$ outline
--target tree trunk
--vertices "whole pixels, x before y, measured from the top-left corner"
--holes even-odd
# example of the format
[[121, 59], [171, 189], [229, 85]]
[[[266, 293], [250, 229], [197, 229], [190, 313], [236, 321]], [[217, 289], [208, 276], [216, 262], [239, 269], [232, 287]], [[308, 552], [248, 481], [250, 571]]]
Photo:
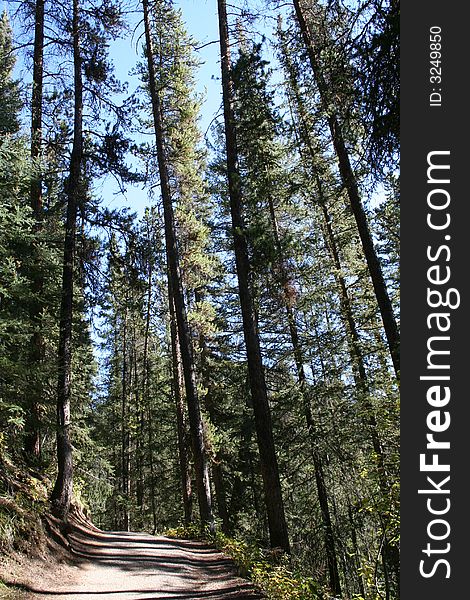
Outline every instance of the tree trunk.
[[[33, 64], [33, 81], [31, 107], [31, 146], [30, 153], [33, 160], [39, 159], [41, 155], [42, 135], [43, 72], [44, 30], [44, 10], [45, 0], [36, 0], [35, 15], [35, 30]], [[41, 327], [41, 316], [43, 280], [40, 261], [36, 247], [33, 247], [35, 262], [34, 271], [32, 275], [32, 284], [33, 292], [36, 296], [31, 313], [31, 320], [33, 327], [30, 355], [30, 363], [35, 370], [40, 370], [44, 355], [44, 342]], [[25, 450], [27, 455], [39, 458], [41, 453], [39, 408], [42, 398], [41, 377], [34, 377], [32, 381], [33, 385], [31, 391], [30, 410], [25, 427], [26, 431]], [[30, 202], [35, 220], [34, 229], [35, 236], [40, 233], [43, 215], [42, 206], [42, 185], [41, 176], [32, 179], [30, 189]]]
[[370, 393], [360, 340], [344, 276], [342, 274], [342, 265], [327, 206], [322, 178], [327, 175], [326, 169], [318, 165], [318, 153], [315, 149], [309, 129], [306, 123], [306, 110], [296, 81], [292, 63], [285, 47], [284, 56], [292, 90], [298, 111], [299, 124], [301, 131], [296, 133], [299, 140], [299, 146], [304, 145], [308, 153], [312, 169], [312, 175], [315, 181], [318, 194], [318, 202], [323, 220], [323, 230], [325, 242], [335, 269], [334, 274], [337, 283], [340, 302], [341, 315], [345, 326], [354, 379], [357, 388], [360, 394], [360, 401], [365, 411], [365, 425], [369, 430], [374, 451], [377, 457], [377, 463], [381, 488], [384, 495], [388, 495], [388, 485], [385, 468], [384, 451], [379, 436], [375, 413], [370, 398]]
[[124, 504], [122, 508], [122, 530], [129, 531], [129, 495], [130, 489], [129, 474], [129, 441], [128, 418], [127, 400], [128, 390], [127, 338], [128, 334], [127, 319], [127, 306], [125, 310], [122, 334], [122, 361], [121, 384], [121, 488]]
[[337, 114], [333, 111], [329, 100], [330, 94], [319, 63], [315, 46], [299, 0], [293, 0], [295, 11], [314, 75], [317, 83], [324, 111], [325, 111], [343, 183], [347, 191], [352, 211], [355, 218], [362, 246], [379, 308], [392, 361], [397, 378], [399, 378], [400, 370], [400, 337], [391, 302], [388, 293], [379, 260], [375, 250], [366, 215], [361, 201], [357, 181], [350, 160]]
[[331, 519], [327, 491], [325, 484], [322, 461], [316, 451], [314, 457], [315, 476], [319, 501], [323, 524], [324, 529], [325, 545], [331, 590], [335, 596], [342, 597], [342, 592], [339, 575], [338, 564], [334, 540], [334, 536]]
[[286, 553], [290, 551], [287, 526], [284, 509], [279, 472], [273, 437], [271, 415], [268, 399], [253, 299], [250, 287], [248, 250], [242, 217], [242, 202], [233, 107], [233, 87], [230, 72], [229, 38], [226, 5], [225, 0], [218, 0], [223, 99], [227, 158], [227, 166], [232, 226], [240, 302], [242, 312], [244, 336], [246, 347], [250, 385], [254, 411], [264, 490], [264, 496], [267, 512], [271, 546], [282, 548]]
[[[42, 137], [42, 115], [43, 93], [43, 64], [44, 42], [44, 22], [45, 0], [36, 0], [35, 17], [35, 32], [33, 62], [33, 80], [31, 110], [32, 115], [31, 122], [31, 158], [35, 160], [39, 159], [41, 155]], [[34, 215], [37, 222], [42, 219], [42, 186], [41, 177], [32, 179], [30, 193], [30, 200]]]
[[221, 529], [225, 535], [229, 535], [231, 531], [229, 514], [227, 504], [226, 489], [224, 475], [222, 458], [219, 451], [215, 457], [212, 467], [213, 476], [215, 491], [218, 513], [222, 521]]
[[[138, 327], [134, 316], [132, 323], [132, 330], [133, 378], [131, 390], [134, 396], [134, 401], [130, 403], [135, 407], [136, 429], [134, 437], [135, 450], [131, 455], [134, 460], [135, 467], [130, 470], [136, 472], [135, 482], [136, 510], [135, 518], [139, 515], [138, 525], [141, 528], [144, 522], [144, 501], [146, 482], [145, 469], [145, 431], [146, 423], [144, 407], [143, 385], [140, 381], [138, 349]], [[145, 347], [144, 349], [144, 358], [145, 356]], [[144, 379], [145, 375], [141, 378]]]
[[155, 468], [153, 450], [153, 424], [150, 403], [150, 398], [148, 398], [147, 410], [148, 426], [148, 447], [149, 457], [150, 479], [150, 498], [152, 514], [152, 521], [153, 527], [152, 534], [155, 535], [157, 528], [157, 512], [156, 505], [155, 482]]
[[337, 557], [328, 500], [328, 494], [324, 478], [322, 463], [316, 445], [313, 417], [311, 411], [304, 365], [304, 360], [300, 343], [295, 315], [289, 299], [289, 278], [284, 259], [276, 214], [272, 197], [268, 195], [268, 204], [274, 241], [279, 258], [279, 265], [281, 277], [281, 282], [284, 292], [284, 300], [297, 374], [303, 405], [307, 428], [312, 445], [314, 469], [317, 491], [321, 512], [323, 525], [325, 546], [329, 573], [330, 590], [336, 595], [341, 596], [342, 591], [340, 582]]
[[[252, 461], [251, 443], [254, 431], [254, 424], [250, 414], [245, 410], [243, 414], [243, 419], [241, 429], [240, 443], [239, 444], [236, 471], [231, 492], [229, 510], [231, 529], [233, 529], [238, 514], [245, 506], [244, 499], [247, 487], [246, 483], [250, 477]], [[257, 499], [255, 490], [253, 488], [253, 498], [257, 516], [261, 521], [262, 517], [259, 513]], [[252, 409], [252, 401], [250, 397], [246, 397], [246, 407]]]
[[65, 232], [59, 338], [58, 357], [57, 425], [57, 448], [58, 474], [51, 498], [54, 511], [63, 519], [68, 515], [72, 495], [73, 473], [72, 446], [70, 432], [70, 410], [71, 388], [73, 299], [73, 294], [77, 208], [81, 193], [81, 172], [83, 153], [82, 131], [83, 111], [82, 62], [81, 56], [79, 22], [79, 0], [74, 0], [72, 24], [74, 76], [74, 121], [73, 142], [67, 186], [67, 211]]
[[152, 106], [160, 181], [164, 212], [166, 249], [168, 269], [168, 278], [171, 285], [174, 302], [177, 327], [182, 361], [189, 420], [201, 525], [208, 526], [210, 530], [214, 531], [214, 522], [212, 512], [208, 462], [206, 454], [203, 423], [198, 394], [195, 373], [191, 339], [188, 324], [179, 268], [179, 260], [170, 187], [170, 183], [166, 158], [160, 97], [157, 86], [153, 58], [154, 54], [150, 26], [148, 0], [143, 0], [144, 21], [150, 93]]
[[[222, 452], [218, 450], [212, 461], [212, 471], [218, 514], [222, 521], [222, 530], [224, 534], [229, 535], [231, 528], [227, 504], [226, 491], [223, 470], [223, 459]], [[201, 354], [201, 363], [202, 385], [207, 391], [204, 400], [204, 404], [212, 424], [216, 426], [217, 422], [216, 409], [216, 403], [208, 362], [210, 350], [202, 333], [199, 338], [199, 343]], [[195, 291], [195, 299], [196, 303], [202, 302], [203, 298], [201, 292]]]
[[351, 505], [348, 501], [348, 516], [350, 524], [351, 530], [351, 539], [353, 547], [353, 560], [356, 568], [357, 576], [357, 580], [359, 588], [359, 592], [361, 596], [365, 598], [365, 590], [362, 571], [362, 563], [359, 548], [355, 524], [352, 511]]
[[[150, 373], [149, 354], [149, 341], [152, 295], [152, 287], [153, 265], [149, 261], [148, 268], [147, 291], [144, 340], [143, 361], [142, 392], [142, 423], [144, 418], [143, 416], [145, 407], [147, 411], [148, 451], [150, 474], [150, 489], [149, 491], [152, 514], [153, 530], [152, 532], [154, 536], [157, 529], [156, 499], [155, 496], [155, 470], [153, 450], [153, 433], [151, 408], [149, 388], [149, 377]], [[142, 433], [142, 446], [144, 443], [143, 431]]]
[[384, 451], [379, 435], [377, 422], [374, 409], [370, 399], [370, 392], [363, 354], [360, 345], [359, 335], [357, 329], [345, 280], [341, 273], [341, 263], [326, 204], [322, 200], [321, 205], [324, 218], [324, 225], [326, 242], [335, 267], [335, 274], [340, 296], [340, 307], [347, 334], [349, 350], [356, 387], [360, 393], [360, 401], [365, 412], [363, 420], [365, 426], [369, 431], [373, 449], [376, 456], [381, 492], [387, 497], [389, 490], [389, 486], [386, 473]]
[[181, 485], [185, 524], [188, 525], [193, 521], [193, 506], [191, 472], [190, 461], [190, 450], [187, 437], [187, 426], [184, 408], [184, 379], [182, 371], [181, 359], [175, 313], [174, 300], [171, 291], [169, 291], [170, 313], [170, 330], [172, 354], [173, 378], [173, 388], [176, 405], [177, 430]]

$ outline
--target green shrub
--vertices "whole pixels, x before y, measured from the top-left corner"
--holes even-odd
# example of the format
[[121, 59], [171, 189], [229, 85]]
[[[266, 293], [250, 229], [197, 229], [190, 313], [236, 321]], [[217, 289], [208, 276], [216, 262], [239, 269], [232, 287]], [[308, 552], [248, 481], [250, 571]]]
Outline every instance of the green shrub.
[[247, 542], [231, 538], [218, 531], [214, 536], [208, 533], [201, 534], [201, 530], [199, 524], [192, 524], [188, 526], [181, 526], [164, 532], [170, 537], [202, 540], [212, 544], [218, 549], [232, 559], [237, 567], [240, 576], [250, 579], [263, 594], [270, 600], [325, 600], [328, 596], [324, 587], [313, 579], [295, 572], [290, 565], [290, 558], [286, 555], [277, 556], [272, 553], [265, 552], [255, 545]]

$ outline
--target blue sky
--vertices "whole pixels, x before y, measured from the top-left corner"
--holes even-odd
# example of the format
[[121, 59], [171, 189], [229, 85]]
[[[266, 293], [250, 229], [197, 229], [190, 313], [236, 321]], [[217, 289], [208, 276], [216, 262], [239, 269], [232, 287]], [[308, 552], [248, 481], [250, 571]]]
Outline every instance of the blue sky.
[[[201, 63], [197, 79], [197, 92], [203, 96], [204, 102], [201, 109], [200, 129], [204, 135], [218, 112], [220, 114], [222, 95], [220, 79], [220, 58], [217, 4], [216, 0], [176, 0], [174, 6], [181, 9], [184, 23], [189, 34], [203, 47], [198, 51], [197, 56]], [[138, 80], [129, 78], [128, 73], [141, 57], [142, 37], [136, 49], [136, 44], [142, 31], [140, 26], [131, 40], [127, 39], [120, 40], [112, 45], [110, 52], [113, 58], [118, 78], [123, 81], [129, 81], [131, 92], [138, 84]], [[110, 178], [107, 184], [99, 190], [103, 195], [106, 204], [113, 208], [121, 206], [127, 206], [132, 210], [141, 214], [149, 203], [147, 192], [138, 187], [129, 187], [125, 197], [113, 195], [113, 190], [107, 186], [115, 185]], [[264, 32], [270, 30], [275, 23], [270, 20], [266, 21], [259, 20], [256, 25]], [[272, 58], [269, 52], [269, 48], [265, 48], [268, 59]], [[140, 17], [140, 9], [139, 14], [135, 16], [136, 25]]]
[[[204, 99], [201, 111], [200, 127], [203, 134], [207, 131], [216, 114], [220, 112], [222, 97], [220, 78], [220, 65], [218, 37], [218, 17], [216, 0], [175, 0], [174, 6], [181, 9], [187, 31], [198, 43], [201, 47], [197, 54], [201, 63], [197, 78], [197, 91]], [[131, 31], [136, 27], [134, 35], [130, 33], [126, 38], [118, 40], [110, 45], [110, 56], [115, 68], [115, 73], [119, 80], [129, 82], [129, 93], [133, 92], [139, 84], [138, 78], [129, 74], [142, 57], [142, 25], [138, 26], [141, 15], [140, 1], [132, 1], [134, 12], [128, 15]], [[146, 190], [139, 186], [129, 186], [125, 195], [120, 194], [116, 183], [112, 177], [107, 177], [97, 183], [96, 194], [103, 197], [103, 205], [113, 208], [127, 207], [133, 212], [142, 214], [149, 201]], [[26, 82], [31, 82], [31, 70], [25, 68], [19, 51], [16, 71], [17, 77]], [[2, 1], [0, 5], [12, 14], [17, 5]], [[265, 28], [267, 23], [258, 22], [258, 26]], [[29, 130], [29, 123], [25, 123], [25, 130]], [[269, 28], [274, 24], [270, 21]]]
[[[174, 5], [182, 10], [185, 24], [188, 31], [201, 46], [210, 42], [218, 40], [218, 30], [217, 3], [213, 0], [180, 0]], [[219, 107], [221, 100], [220, 82], [216, 81], [213, 77], [219, 77], [220, 72], [219, 55], [219, 44], [215, 43], [198, 50], [198, 55], [203, 64], [200, 66], [198, 81], [198, 92], [206, 93], [206, 98], [203, 110], [201, 125], [205, 130]], [[129, 80], [128, 73], [135, 65], [141, 56], [142, 38], [140, 38], [139, 47], [136, 49], [136, 43], [143, 27], [139, 28], [132, 41], [128, 38], [120, 40], [111, 46], [111, 52], [118, 77], [122, 80]], [[136, 21], [141, 17], [136, 16]]]
[[[205, 133], [211, 122], [219, 110], [222, 101], [220, 81], [219, 43], [212, 43], [198, 50], [198, 57], [201, 62], [197, 79], [197, 92], [203, 96], [204, 102], [202, 107], [200, 125], [202, 133]], [[218, 40], [218, 20], [216, 0], [180, 0], [174, 2], [176, 8], [181, 8], [187, 31], [201, 46]], [[110, 45], [110, 55], [115, 68], [115, 73], [119, 80], [129, 82], [129, 92], [133, 92], [139, 84], [138, 78], [128, 75], [142, 57], [142, 26], [139, 26], [134, 35], [130, 33], [128, 37], [118, 40]], [[129, 187], [125, 198], [117, 193], [117, 186], [112, 177], [98, 183], [97, 193], [103, 196], [104, 204], [112, 208], [125, 206], [140, 214], [149, 203], [147, 192], [139, 187]], [[30, 68], [25, 68], [20, 51], [17, 56], [16, 76], [25, 83], [31, 82]], [[141, 18], [140, 2], [133, 2], [134, 7], [138, 7], [138, 12], [129, 16], [129, 21], [134, 21], [131, 30], [135, 27]], [[1, 11], [5, 10], [13, 15], [17, 5], [4, 1], [0, 3]], [[25, 130], [29, 131], [29, 123], [25, 122]], [[11, 24], [15, 27], [15, 21]]]
[[[220, 81], [219, 43], [212, 43], [198, 50], [198, 57], [201, 62], [197, 79], [197, 92], [203, 95], [204, 103], [202, 107], [200, 125], [202, 133], [205, 133], [211, 122], [219, 110], [222, 99]], [[181, 8], [187, 31], [201, 46], [218, 40], [218, 27], [217, 4], [215, 0], [181, 0], [174, 5]], [[142, 37], [135, 47], [143, 27], [139, 27], [132, 39], [128, 38], [116, 41], [110, 48], [110, 53], [114, 63], [117, 77], [122, 81], [129, 81], [129, 90], [133, 91], [138, 84], [137, 78], [129, 77], [129, 73], [140, 59], [142, 52]], [[100, 188], [106, 204], [113, 208], [127, 206], [132, 210], [141, 214], [149, 202], [146, 191], [137, 186], [128, 188], [125, 198], [115, 194], [116, 189], [113, 181], [110, 177]], [[136, 15], [136, 23], [140, 17]]]

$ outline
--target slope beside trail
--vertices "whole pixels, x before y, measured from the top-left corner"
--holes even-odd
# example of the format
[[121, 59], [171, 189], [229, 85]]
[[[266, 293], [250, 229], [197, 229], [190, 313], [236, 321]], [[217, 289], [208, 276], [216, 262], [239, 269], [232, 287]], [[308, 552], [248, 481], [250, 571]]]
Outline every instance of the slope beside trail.
[[233, 562], [212, 547], [200, 542], [124, 532], [107, 532], [75, 522], [69, 529], [67, 536], [75, 565], [62, 564], [35, 575], [34, 568], [16, 578], [22, 591], [18, 593], [18, 598], [36, 600], [56, 599], [71, 600], [157, 600], [161, 599], [184, 600], [206, 599], [211, 600], [258, 600], [262, 598], [249, 582], [237, 576]]

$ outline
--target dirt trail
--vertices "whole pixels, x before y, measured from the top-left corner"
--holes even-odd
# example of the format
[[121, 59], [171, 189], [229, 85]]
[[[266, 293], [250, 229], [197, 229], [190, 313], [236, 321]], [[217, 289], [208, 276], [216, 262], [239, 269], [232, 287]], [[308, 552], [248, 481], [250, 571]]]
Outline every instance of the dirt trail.
[[17, 597], [26, 600], [62, 599], [67, 600], [157, 600], [161, 599], [188, 600], [206, 599], [213, 600], [253, 600], [262, 598], [246, 580], [237, 577], [233, 563], [222, 554], [204, 543], [125, 532], [105, 532], [75, 524], [67, 534], [76, 565], [60, 565], [40, 574], [23, 572], [17, 579], [23, 590]]

